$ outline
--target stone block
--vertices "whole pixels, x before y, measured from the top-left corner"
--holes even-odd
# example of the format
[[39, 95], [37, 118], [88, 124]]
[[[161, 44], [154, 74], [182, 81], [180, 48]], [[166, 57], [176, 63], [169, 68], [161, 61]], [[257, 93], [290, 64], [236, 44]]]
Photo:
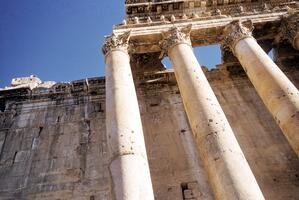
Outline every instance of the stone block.
[[192, 190], [188, 189], [186, 190], [184, 190], [183, 193], [185, 199], [189, 199], [194, 198], [194, 196]]
[[30, 152], [29, 150], [25, 151], [20, 151], [16, 152], [14, 160], [15, 163], [22, 162], [24, 162], [29, 158]]

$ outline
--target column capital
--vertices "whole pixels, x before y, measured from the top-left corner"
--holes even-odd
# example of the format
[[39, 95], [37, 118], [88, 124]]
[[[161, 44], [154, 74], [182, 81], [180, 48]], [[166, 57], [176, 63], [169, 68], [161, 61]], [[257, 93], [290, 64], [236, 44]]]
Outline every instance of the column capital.
[[113, 32], [113, 34], [109, 36], [105, 36], [104, 44], [102, 48], [102, 51], [105, 56], [107, 56], [111, 51], [116, 50], [125, 51], [123, 52], [128, 53], [129, 42], [131, 31], [129, 31], [121, 35], [115, 35]]
[[295, 40], [299, 39], [299, 22], [298, 24], [299, 18], [299, 13], [297, 12], [298, 13], [293, 13], [285, 15], [282, 19], [280, 30], [281, 32], [280, 34], [282, 38], [287, 40], [293, 45], [295, 49], [299, 49], [299, 45], [298, 47]]
[[252, 35], [253, 25], [251, 21], [241, 22], [240, 20], [236, 20], [234, 21], [233, 21], [224, 28], [223, 33], [224, 36], [223, 41], [223, 45], [226, 46], [230, 47], [230, 48], [233, 52], [235, 55], [234, 49], [237, 42], [245, 38], [252, 37]]
[[163, 39], [160, 43], [160, 46], [162, 50], [162, 55], [168, 52], [169, 50], [169, 49], [178, 44], [184, 43], [185, 44], [189, 44], [187, 45], [192, 46], [190, 37], [191, 27], [192, 29], [192, 24], [190, 24], [185, 27], [181, 28], [179, 28], [175, 26], [170, 29], [166, 32], [162, 32], [162, 35]]

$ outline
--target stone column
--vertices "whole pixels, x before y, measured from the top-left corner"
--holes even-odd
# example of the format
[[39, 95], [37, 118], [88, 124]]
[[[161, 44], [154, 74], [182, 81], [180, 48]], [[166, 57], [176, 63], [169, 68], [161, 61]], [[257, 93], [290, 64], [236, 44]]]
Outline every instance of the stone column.
[[225, 28], [224, 31], [226, 44], [230, 47], [241, 64], [265, 105], [273, 116], [295, 152], [299, 155], [299, 92], [295, 86], [291, 82], [280, 69], [262, 49], [251, 35], [252, 28], [247, 28], [238, 21], [234, 21]]
[[191, 27], [189, 26], [183, 29], [173, 28], [168, 32], [163, 34], [165, 39], [161, 44], [162, 48], [166, 51], [172, 62], [184, 105], [194, 137], [196, 141], [200, 156], [203, 162], [208, 175], [208, 178], [216, 199], [223, 200], [259, 200], [264, 199], [263, 195], [247, 162], [220, 105], [207, 80], [193, 52], [189, 36]]
[[142, 199], [149, 200], [154, 200], [153, 192], [150, 173], [147, 157], [144, 139], [142, 126], [137, 98], [130, 66], [130, 59], [127, 51], [130, 32], [119, 36], [113, 35], [106, 38], [103, 48], [103, 52], [105, 56], [106, 70], [106, 124], [107, 140], [111, 157], [111, 162], [109, 167], [112, 177], [114, 194], [116, 200], [138, 200]]
[[199, 193], [197, 197], [201, 200], [213, 200], [214, 198], [210, 186], [209, 188], [207, 177], [205, 172], [202, 168], [203, 165], [201, 160], [198, 157], [197, 149], [196, 146], [192, 132], [190, 129], [189, 124], [186, 118], [185, 110], [180, 107], [182, 106], [176, 105], [179, 106], [175, 109], [174, 114], [175, 122], [181, 130], [184, 130], [184, 132], [181, 132], [180, 137], [186, 156], [191, 174], [194, 179], [197, 183], [198, 185], [197, 189]]
[[299, 50], [299, 12], [291, 14], [289, 14], [282, 19], [281, 28], [281, 38], [286, 39], [292, 44], [295, 49]]

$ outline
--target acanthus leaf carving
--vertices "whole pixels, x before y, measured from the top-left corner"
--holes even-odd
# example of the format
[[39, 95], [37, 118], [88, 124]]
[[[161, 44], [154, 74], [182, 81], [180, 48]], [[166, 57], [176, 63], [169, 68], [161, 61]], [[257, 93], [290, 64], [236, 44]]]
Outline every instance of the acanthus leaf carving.
[[131, 35], [131, 31], [128, 31], [121, 35], [116, 35], [113, 33], [112, 35], [108, 36], [105, 37], [104, 46], [103, 44], [102, 51], [105, 56], [110, 52], [113, 50], [119, 50], [123, 51], [127, 53], [128, 51], [130, 35]]
[[223, 41], [223, 45], [226, 46], [228, 46], [234, 53], [235, 44], [236, 46], [237, 42], [245, 38], [251, 37], [252, 38], [253, 25], [252, 21], [241, 22], [240, 20], [237, 20], [233, 21], [224, 28], [223, 33], [224, 36]]
[[161, 58], [166, 54], [170, 48], [178, 44], [184, 43], [189, 45], [192, 46], [190, 36], [191, 31], [192, 27], [192, 24], [190, 24], [185, 27], [181, 28], [175, 27], [177, 26], [172, 27], [169, 31], [165, 32], [162, 32], [162, 34], [163, 40], [159, 43], [160, 47], [162, 50], [160, 57]]

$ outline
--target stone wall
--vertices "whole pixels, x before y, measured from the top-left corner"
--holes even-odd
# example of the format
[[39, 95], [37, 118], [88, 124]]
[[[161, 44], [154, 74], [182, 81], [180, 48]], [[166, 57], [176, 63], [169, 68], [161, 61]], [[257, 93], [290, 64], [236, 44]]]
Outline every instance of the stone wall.
[[[43, 200], [64, 199], [104, 200], [112, 198], [110, 174], [108, 168], [110, 158], [106, 142], [105, 129], [105, 97], [104, 78], [95, 78], [73, 82], [69, 84], [57, 84], [50, 88], [36, 88], [32, 90], [23, 88], [17, 90], [1, 91], [1, 101], [5, 101], [6, 108], [4, 112], [0, 112], [0, 199], [39, 199]], [[191, 133], [184, 110], [173, 72], [169, 70], [135, 77], [138, 96], [155, 196], [157, 200], [173, 200], [213, 198], [201, 162], [192, 146]], [[283, 200], [299, 199], [299, 160], [291, 148], [244, 73], [238, 65], [228, 67], [221, 64], [217, 69], [205, 72], [214, 91], [223, 108], [266, 199]], [[299, 87], [299, 71], [297, 67], [284, 69], [293, 82]], [[188, 163], [188, 156], [194, 159], [194, 163]]]
[[96, 86], [96, 91], [93, 91], [92, 87], [87, 88], [86, 81], [73, 82], [72, 84], [58, 84], [49, 89], [38, 88], [28, 93], [23, 101], [19, 101], [18, 97], [8, 97], [7, 110], [0, 115], [5, 118], [1, 120], [0, 143], [2, 145], [0, 165], [0, 199], [91, 199], [109, 199], [110, 195], [110, 178], [107, 166], [109, 164], [108, 155], [106, 144], [105, 131], [104, 96], [103, 79], [96, 79], [88, 81], [92, 86]]

